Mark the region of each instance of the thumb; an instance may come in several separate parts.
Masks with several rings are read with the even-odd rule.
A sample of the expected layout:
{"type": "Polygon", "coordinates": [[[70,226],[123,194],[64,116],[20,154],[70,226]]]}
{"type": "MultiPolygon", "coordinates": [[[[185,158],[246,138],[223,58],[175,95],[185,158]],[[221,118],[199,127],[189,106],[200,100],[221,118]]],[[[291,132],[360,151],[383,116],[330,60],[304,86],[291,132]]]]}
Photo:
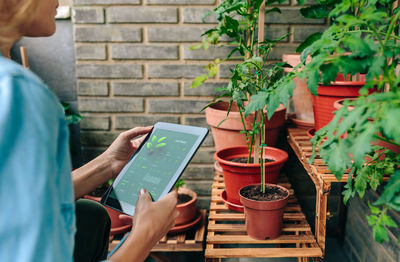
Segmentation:
{"type": "Polygon", "coordinates": [[[142,188],[139,192],[139,196],[137,205],[146,203],[151,202],[152,202],[152,201],[151,197],[149,193],[146,189],[142,188]]]}

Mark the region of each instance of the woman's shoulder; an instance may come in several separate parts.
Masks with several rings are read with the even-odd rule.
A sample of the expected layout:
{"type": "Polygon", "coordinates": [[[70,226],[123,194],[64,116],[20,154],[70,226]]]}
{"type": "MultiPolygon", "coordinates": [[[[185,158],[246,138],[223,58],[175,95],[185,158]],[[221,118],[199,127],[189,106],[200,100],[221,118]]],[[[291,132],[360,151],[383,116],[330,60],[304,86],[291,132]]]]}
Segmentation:
{"type": "Polygon", "coordinates": [[[22,66],[16,62],[1,56],[0,57],[0,78],[25,78],[31,80],[29,81],[34,81],[38,83],[39,84],[43,84],[39,77],[38,77],[33,73],[31,71],[27,70],[22,66]]]}

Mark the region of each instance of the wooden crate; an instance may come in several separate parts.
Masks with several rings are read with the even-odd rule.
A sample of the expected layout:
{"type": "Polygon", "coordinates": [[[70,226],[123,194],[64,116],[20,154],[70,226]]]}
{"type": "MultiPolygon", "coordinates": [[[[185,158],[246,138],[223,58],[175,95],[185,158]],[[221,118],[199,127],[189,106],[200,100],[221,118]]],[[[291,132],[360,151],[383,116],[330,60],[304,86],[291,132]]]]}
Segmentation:
{"type": "Polygon", "coordinates": [[[205,256],[207,261],[219,261],[223,258],[250,257],[297,257],[299,261],[307,261],[307,257],[322,257],[322,252],[318,245],[309,225],[306,220],[296,199],[293,195],[290,184],[286,179],[281,180],[279,184],[290,189],[291,195],[284,213],[284,219],[283,223],[282,234],[279,238],[272,240],[254,240],[247,235],[244,220],[244,214],[235,212],[228,209],[224,203],[220,195],[224,188],[223,175],[215,172],[213,183],[209,217],[208,220],[206,247],[205,256]]]}
{"type": "MultiPolygon", "coordinates": [[[[164,236],[154,247],[151,252],[203,252],[203,244],[205,232],[205,222],[207,210],[199,210],[202,216],[201,221],[191,229],[185,232],[174,234],[164,236]]],[[[115,246],[119,245],[120,240],[113,240],[109,246],[109,250],[113,250],[115,246]]]]}

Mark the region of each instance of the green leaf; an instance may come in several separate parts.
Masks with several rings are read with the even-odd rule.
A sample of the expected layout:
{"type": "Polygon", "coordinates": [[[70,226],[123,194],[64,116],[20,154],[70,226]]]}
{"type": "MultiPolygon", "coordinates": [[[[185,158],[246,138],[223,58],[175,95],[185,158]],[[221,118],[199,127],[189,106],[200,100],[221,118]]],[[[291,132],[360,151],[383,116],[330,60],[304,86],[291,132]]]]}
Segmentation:
{"type": "Polygon", "coordinates": [[[159,144],[158,144],[154,147],[159,148],[166,146],[166,143],[161,143],[159,144]]]}
{"type": "Polygon", "coordinates": [[[360,167],[365,161],[365,156],[371,149],[371,142],[373,139],[374,134],[376,131],[374,127],[370,126],[358,134],[356,138],[352,141],[352,145],[349,151],[349,152],[353,152],[353,157],[354,163],[356,167],[360,167]]]}
{"type": "Polygon", "coordinates": [[[374,237],[377,242],[382,243],[389,240],[388,233],[385,227],[381,225],[377,225],[373,226],[373,233],[374,237]]]}
{"type": "Polygon", "coordinates": [[[331,81],[333,81],[336,79],[339,68],[334,64],[325,64],[321,65],[320,69],[322,73],[323,83],[326,86],[330,85],[331,81]]]}
{"type": "Polygon", "coordinates": [[[397,228],[398,226],[394,220],[389,216],[387,215],[383,215],[382,217],[382,221],[384,225],[388,227],[392,227],[397,228]]]}
{"type": "Polygon", "coordinates": [[[387,204],[391,203],[392,199],[394,199],[394,197],[400,193],[400,170],[396,170],[396,172],[391,176],[382,193],[380,197],[374,204],[377,205],[387,204]]]}
{"type": "Polygon", "coordinates": [[[294,81],[293,81],[290,79],[289,81],[284,83],[279,86],[277,90],[279,93],[279,99],[281,103],[285,106],[286,106],[289,100],[293,93],[293,91],[295,88],[296,87],[294,81]]]}
{"type": "Polygon", "coordinates": [[[280,13],[281,15],[281,11],[280,8],[276,7],[273,8],[269,9],[268,8],[265,12],[265,14],[276,12],[276,13],[280,13]]]}
{"type": "Polygon", "coordinates": [[[329,11],[325,5],[313,5],[308,7],[302,8],[301,7],[300,12],[304,17],[314,19],[319,19],[328,17],[329,13],[329,11]]]}
{"type": "Polygon", "coordinates": [[[369,203],[368,204],[368,205],[372,213],[376,215],[380,213],[381,212],[379,208],[376,207],[369,203]]]}
{"type": "Polygon", "coordinates": [[[269,94],[266,92],[262,91],[257,94],[252,96],[251,95],[250,102],[246,107],[245,114],[245,118],[253,112],[264,109],[266,105],[269,94]]]}
{"type": "Polygon", "coordinates": [[[312,71],[308,78],[307,82],[307,86],[311,93],[315,95],[317,95],[317,89],[319,84],[320,78],[319,72],[318,71],[314,71],[313,73],[312,71]]]}
{"type": "Polygon", "coordinates": [[[157,143],[159,143],[166,139],[166,137],[161,137],[163,138],[158,139],[157,143]]]}
{"type": "Polygon", "coordinates": [[[306,48],[310,46],[316,41],[320,39],[323,33],[317,32],[310,35],[297,47],[296,52],[299,53],[303,52],[306,48]]]}
{"type": "Polygon", "coordinates": [[[193,82],[192,82],[190,87],[192,88],[196,88],[200,86],[207,80],[208,80],[208,76],[204,74],[203,75],[196,77],[193,82]]]}
{"type": "Polygon", "coordinates": [[[149,142],[146,144],[148,149],[151,149],[152,147],[152,143],[149,142]]]}
{"type": "Polygon", "coordinates": [[[270,120],[274,113],[277,108],[279,107],[280,103],[279,95],[276,91],[272,91],[268,97],[267,100],[267,116],[268,120],[270,120]]]}
{"type": "Polygon", "coordinates": [[[157,138],[154,134],[152,138],[152,143],[156,143],[157,139],[157,138]]]}

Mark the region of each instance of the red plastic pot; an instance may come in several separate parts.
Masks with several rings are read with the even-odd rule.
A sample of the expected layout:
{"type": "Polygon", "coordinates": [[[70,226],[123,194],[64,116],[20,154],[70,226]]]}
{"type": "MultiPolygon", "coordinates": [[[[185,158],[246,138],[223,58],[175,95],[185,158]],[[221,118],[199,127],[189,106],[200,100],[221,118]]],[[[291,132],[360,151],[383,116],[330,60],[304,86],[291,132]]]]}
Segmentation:
{"type": "MultiPolygon", "coordinates": [[[[280,236],[282,224],[283,216],[284,209],[287,203],[287,200],[289,196],[289,191],[285,188],[281,186],[272,184],[267,184],[270,186],[278,187],[287,192],[287,196],[282,199],[273,201],[258,201],[247,198],[240,194],[240,201],[244,207],[245,219],[247,234],[252,238],[260,240],[273,239],[277,238],[280,236]]],[[[240,192],[246,187],[241,188],[240,192]]]]}
{"type": "MultiPolygon", "coordinates": [[[[128,225],[124,223],[119,219],[119,215],[123,214],[122,213],[109,207],[105,206],[111,220],[111,224],[110,235],[112,236],[117,234],[121,234],[126,232],[129,231],[132,226],[128,224],[128,225]]],[[[100,202],[101,198],[87,195],[85,195],[84,198],[92,200],[98,202],[100,202]]]]}
{"type": "MultiPolygon", "coordinates": [[[[231,147],[216,151],[214,158],[218,161],[223,171],[227,201],[236,205],[240,205],[239,189],[247,185],[261,183],[261,171],[260,164],[254,164],[240,163],[229,161],[230,159],[243,157],[247,158],[248,154],[248,150],[247,147],[231,147]]],[[[288,158],[288,154],[284,151],[273,147],[266,147],[264,150],[264,157],[275,160],[274,162],[264,163],[266,174],[265,182],[274,184],[277,183],[278,177],[280,170],[288,158]]]]}
{"type": "MultiPolygon", "coordinates": [[[[229,147],[238,146],[246,146],[246,135],[239,132],[243,130],[243,126],[237,106],[233,105],[227,118],[227,111],[229,106],[229,102],[221,102],[209,107],[205,110],[206,120],[211,129],[216,149],[218,150],[229,147]]],[[[270,120],[266,120],[265,140],[267,145],[274,146],[276,143],[279,132],[285,121],[286,109],[283,105],[280,105],[270,120]]],[[[246,129],[250,131],[254,118],[254,113],[245,119],[246,129]]]]}
{"type": "Polygon", "coordinates": [[[189,201],[181,204],[178,204],[176,208],[179,212],[178,216],[175,220],[175,226],[177,226],[187,224],[191,222],[195,219],[198,214],[196,205],[197,201],[197,194],[193,191],[187,188],[180,187],[182,188],[179,188],[178,194],[186,194],[192,197],[193,198],[189,201]]]}
{"type": "Polygon", "coordinates": [[[359,96],[359,90],[365,85],[365,81],[360,81],[356,82],[352,81],[335,81],[329,86],[325,86],[322,84],[320,84],[317,90],[318,96],[312,96],[313,104],[314,115],[315,125],[315,130],[317,131],[321,128],[326,125],[332,120],[334,116],[333,112],[336,110],[334,106],[334,102],[340,99],[347,98],[354,98],[359,96]]]}

